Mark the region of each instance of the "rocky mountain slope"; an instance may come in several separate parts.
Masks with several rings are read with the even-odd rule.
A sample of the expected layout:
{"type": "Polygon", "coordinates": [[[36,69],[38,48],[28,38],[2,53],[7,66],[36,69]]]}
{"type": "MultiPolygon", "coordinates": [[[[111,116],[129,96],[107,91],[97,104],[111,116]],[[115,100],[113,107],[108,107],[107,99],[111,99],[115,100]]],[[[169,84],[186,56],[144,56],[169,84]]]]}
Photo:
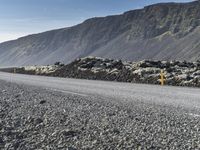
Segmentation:
{"type": "Polygon", "coordinates": [[[45,32],[20,38],[20,39],[3,43],[0,44],[0,66],[6,66],[36,64],[51,64],[57,61],[68,63],[77,58],[78,57],[84,57],[89,55],[110,58],[134,61],[145,59],[174,60],[174,59],[191,61],[198,60],[200,56],[200,10],[200,0],[188,3],[164,3],[148,6],[141,9],[130,11],[120,15],[96,18],[89,19],[78,25],[72,27],[45,32]]]}

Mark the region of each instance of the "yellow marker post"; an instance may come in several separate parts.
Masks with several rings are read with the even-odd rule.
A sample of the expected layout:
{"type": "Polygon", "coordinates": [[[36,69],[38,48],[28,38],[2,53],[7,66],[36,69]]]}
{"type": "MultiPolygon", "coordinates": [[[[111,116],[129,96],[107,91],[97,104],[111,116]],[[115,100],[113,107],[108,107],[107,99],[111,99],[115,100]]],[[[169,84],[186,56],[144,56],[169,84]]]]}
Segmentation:
{"type": "Polygon", "coordinates": [[[16,68],[14,68],[14,73],[16,73],[16,68]]]}
{"type": "Polygon", "coordinates": [[[161,70],[160,77],[161,77],[159,81],[161,82],[161,86],[163,86],[165,81],[165,78],[163,70],[161,70]]]}

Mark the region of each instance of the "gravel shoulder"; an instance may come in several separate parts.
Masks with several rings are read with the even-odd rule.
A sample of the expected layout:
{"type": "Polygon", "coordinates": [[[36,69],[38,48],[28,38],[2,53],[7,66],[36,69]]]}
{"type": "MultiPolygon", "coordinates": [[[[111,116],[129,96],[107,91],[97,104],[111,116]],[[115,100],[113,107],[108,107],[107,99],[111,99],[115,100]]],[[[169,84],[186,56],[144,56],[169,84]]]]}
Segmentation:
{"type": "Polygon", "coordinates": [[[154,150],[159,149],[200,149],[200,117],[198,114],[199,110],[195,110],[175,106],[160,104],[142,100],[131,99],[131,100],[108,98],[101,96],[84,96],[64,93],[56,91],[47,90],[47,89],[2,81],[0,80],[0,148],[8,150],[23,149],[29,150],[40,149],[48,150],[53,149],[66,149],[70,150],[83,149],[120,149],[150,149],[154,150]]]}

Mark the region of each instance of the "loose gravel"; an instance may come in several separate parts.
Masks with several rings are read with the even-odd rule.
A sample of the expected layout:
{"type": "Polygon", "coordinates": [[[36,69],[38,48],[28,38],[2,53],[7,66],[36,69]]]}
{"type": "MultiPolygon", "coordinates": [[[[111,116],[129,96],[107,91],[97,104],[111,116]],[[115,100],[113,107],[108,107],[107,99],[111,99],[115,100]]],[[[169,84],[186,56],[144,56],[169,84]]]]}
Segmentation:
{"type": "Polygon", "coordinates": [[[92,149],[97,150],[119,150],[124,149],[137,150],[150,149],[155,150],[170,149],[174,150],[195,149],[200,149],[200,117],[197,110],[188,110],[184,108],[158,104],[136,100],[120,100],[97,96],[88,96],[86,97],[54,91],[36,87],[0,81],[0,149],[5,150],[53,150],[88,150],[92,149]]]}

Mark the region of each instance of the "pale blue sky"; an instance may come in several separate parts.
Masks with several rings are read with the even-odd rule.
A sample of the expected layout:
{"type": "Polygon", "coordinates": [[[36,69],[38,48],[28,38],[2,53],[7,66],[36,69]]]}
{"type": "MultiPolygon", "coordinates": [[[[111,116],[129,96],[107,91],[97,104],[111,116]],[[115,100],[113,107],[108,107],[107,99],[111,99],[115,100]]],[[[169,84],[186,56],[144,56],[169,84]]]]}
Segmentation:
{"type": "Polygon", "coordinates": [[[18,38],[19,37],[26,35],[45,31],[74,25],[80,23],[86,19],[93,17],[104,16],[116,14],[120,14],[126,11],[141,8],[147,5],[162,2],[188,2],[193,0],[0,0],[0,42],[18,38]]]}

